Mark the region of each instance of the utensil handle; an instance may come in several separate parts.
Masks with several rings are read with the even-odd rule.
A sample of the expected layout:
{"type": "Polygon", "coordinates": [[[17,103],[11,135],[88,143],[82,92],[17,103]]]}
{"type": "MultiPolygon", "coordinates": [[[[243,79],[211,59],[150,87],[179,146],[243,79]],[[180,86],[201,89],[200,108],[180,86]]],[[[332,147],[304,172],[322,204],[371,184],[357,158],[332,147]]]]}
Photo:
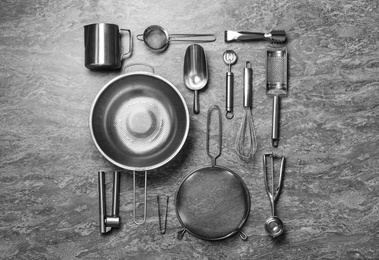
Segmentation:
{"type": "Polygon", "coordinates": [[[112,209],[112,215],[108,217],[106,213],[105,182],[105,172],[99,170],[98,174],[99,190],[99,206],[100,228],[100,233],[103,234],[107,233],[107,228],[118,228],[121,221],[119,215],[119,192],[120,176],[120,172],[113,172],[113,186],[112,209]]]}
{"type": "Polygon", "coordinates": [[[119,202],[120,184],[120,172],[116,171],[115,171],[113,175],[113,187],[112,206],[112,216],[114,217],[118,217],[119,215],[119,202]]]}
{"type": "Polygon", "coordinates": [[[194,96],[193,111],[195,114],[199,114],[200,110],[199,103],[199,95],[197,90],[194,91],[194,96]]]}
{"type": "Polygon", "coordinates": [[[105,223],[106,213],[105,194],[105,172],[101,171],[99,171],[98,174],[98,178],[99,198],[99,212],[100,228],[100,232],[101,234],[105,234],[106,232],[106,227],[105,223]]]}
{"type": "Polygon", "coordinates": [[[137,221],[136,212],[137,205],[136,204],[136,173],[137,172],[133,171],[133,205],[134,203],[133,212],[133,219],[135,224],[140,225],[145,223],[147,214],[147,171],[144,172],[144,199],[143,204],[144,202],[143,218],[141,222],[137,221]]]}
{"type": "Polygon", "coordinates": [[[125,73],[125,70],[128,68],[135,66],[143,66],[147,67],[151,69],[153,74],[155,73],[155,70],[153,66],[145,63],[134,63],[127,65],[123,67],[122,72],[125,73]]]}
{"type": "Polygon", "coordinates": [[[257,32],[235,31],[231,31],[229,30],[224,32],[224,38],[225,42],[242,41],[261,40],[265,39],[265,35],[266,34],[257,32]]]}
{"type": "Polygon", "coordinates": [[[169,36],[169,40],[172,41],[176,41],[195,42],[213,42],[217,39],[215,35],[211,34],[170,34],[169,36]]]}
{"type": "Polygon", "coordinates": [[[246,107],[250,108],[252,107],[252,103],[253,83],[253,71],[251,67],[251,63],[250,62],[246,62],[244,70],[243,78],[244,82],[243,89],[243,106],[246,107]]]}
{"type": "Polygon", "coordinates": [[[273,99],[273,104],[272,123],[272,145],[273,147],[277,147],[279,142],[279,132],[280,114],[280,97],[278,96],[274,96],[273,99]]]}
{"type": "Polygon", "coordinates": [[[143,34],[138,34],[136,37],[138,40],[143,41],[144,41],[143,34]]]}
{"type": "Polygon", "coordinates": [[[121,29],[121,31],[126,31],[129,35],[128,52],[123,53],[121,56],[121,60],[125,58],[124,57],[130,54],[132,50],[132,38],[131,31],[128,29],[121,29]]]}
{"type": "Polygon", "coordinates": [[[226,117],[227,119],[231,119],[234,117],[233,110],[234,102],[233,98],[234,90],[234,74],[231,72],[227,72],[226,75],[226,117]]]}
{"type": "Polygon", "coordinates": [[[211,165],[212,167],[216,165],[216,159],[220,156],[222,148],[222,121],[221,112],[220,108],[216,105],[213,105],[213,106],[209,108],[207,116],[207,126],[206,145],[206,150],[208,155],[211,159],[211,165]],[[214,110],[218,113],[218,150],[217,154],[213,155],[210,152],[210,127],[212,114],[214,110]]]}

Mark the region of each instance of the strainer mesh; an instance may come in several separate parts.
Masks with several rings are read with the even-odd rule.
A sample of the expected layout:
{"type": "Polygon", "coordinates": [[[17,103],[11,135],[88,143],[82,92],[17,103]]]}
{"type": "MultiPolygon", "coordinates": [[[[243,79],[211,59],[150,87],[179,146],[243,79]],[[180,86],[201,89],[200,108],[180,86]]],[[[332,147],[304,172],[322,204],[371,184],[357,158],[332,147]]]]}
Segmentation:
{"type": "Polygon", "coordinates": [[[144,40],[146,44],[150,48],[155,50],[159,50],[165,48],[168,43],[168,41],[166,33],[159,27],[151,27],[144,35],[144,40]]]}

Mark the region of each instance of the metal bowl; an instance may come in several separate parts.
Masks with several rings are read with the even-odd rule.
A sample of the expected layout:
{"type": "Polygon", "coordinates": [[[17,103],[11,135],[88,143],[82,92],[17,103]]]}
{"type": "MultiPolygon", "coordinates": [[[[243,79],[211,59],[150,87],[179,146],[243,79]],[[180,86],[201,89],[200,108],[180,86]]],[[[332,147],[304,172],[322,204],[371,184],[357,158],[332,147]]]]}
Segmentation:
{"type": "Polygon", "coordinates": [[[189,113],[184,98],[174,85],[162,77],[152,73],[144,72],[137,72],[121,75],[107,83],[100,91],[93,102],[90,114],[90,127],[92,138],[97,148],[106,159],[115,165],[127,170],[138,171],[145,171],[157,168],[170,161],[182,148],[188,135],[189,127],[189,113]]]}

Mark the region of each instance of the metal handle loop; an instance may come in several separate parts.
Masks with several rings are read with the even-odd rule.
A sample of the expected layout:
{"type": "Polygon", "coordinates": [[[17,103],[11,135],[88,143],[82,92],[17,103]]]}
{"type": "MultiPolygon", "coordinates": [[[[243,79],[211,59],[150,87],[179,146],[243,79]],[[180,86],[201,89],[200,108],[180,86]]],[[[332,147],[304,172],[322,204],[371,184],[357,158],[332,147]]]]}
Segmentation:
{"type": "Polygon", "coordinates": [[[142,66],[149,67],[152,71],[153,75],[155,72],[155,70],[153,66],[145,63],[134,63],[124,66],[122,72],[125,73],[125,70],[128,68],[135,66],[142,66]]]}
{"type": "Polygon", "coordinates": [[[121,29],[119,30],[128,32],[129,36],[129,48],[128,52],[123,53],[121,56],[121,60],[125,58],[124,57],[130,54],[131,54],[132,50],[132,38],[131,31],[128,29],[121,29]]]}
{"type": "Polygon", "coordinates": [[[221,155],[222,145],[222,121],[221,112],[220,108],[216,105],[213,105],[213,106],[209,108],[207,118],[207,127],[206,146],[206,150],[208,155],[211,159],[211,165],[214,166],[216,165],[216,159],[221,155]],[[216,110],[218,114],[218,131],[219,129],[218,138],[218,153],[215,155],[211,155],[209,147],[210,143],[210,126],[212,114],[214,110],[216,110]]]}
{"type": "Polygon", "coordinates": [[[137,221],[136,216],[136,176],[135,178],[136,171],[133,171],[133,201],[134,205],[133,210],[133,219],[135,224],[140,225],[144,223],[145,223],[146,219],[147,211],[147,171],[145,171],[144,182],[144,201],[143,220],[140,222],[137,221]]]}

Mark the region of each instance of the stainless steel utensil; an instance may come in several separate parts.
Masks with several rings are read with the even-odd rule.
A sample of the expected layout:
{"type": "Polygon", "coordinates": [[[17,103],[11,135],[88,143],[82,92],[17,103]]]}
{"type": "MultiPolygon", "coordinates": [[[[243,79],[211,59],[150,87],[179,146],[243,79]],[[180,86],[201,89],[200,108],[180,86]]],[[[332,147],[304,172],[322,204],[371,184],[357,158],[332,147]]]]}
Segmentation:
{"type": "Polygon", "coordinates": [[[231,120],[234,116],[233,109],[233,102],[234,82],[234,75],[231,71],[231,65],[235,64],[238,58],[236,53],[232,50],[226,50],[223,55],[223,59],[226,65],[228,65],[228,71],[226,74],[226,118],[231,120]]]}
{"type": "Polygon", "coordinates": [[[183,97],[177,88],[167,80],[157,74],[146,72],[135,72],[118,76],[109,82],[99,91],[91,107],[89,124],[92,138],[99,152],[109,161],[119,167],[133,172],[133,187],[134,195],[133,199],[134,205],[133,212],[134,222],[139,225],[146,221],[147,194],[147,171],[158,168],[172,160],[179,152],[185,143],[189,130],[189,115],[187,106],[183,97]],[[136,214],[136,172],[144,172],[145,182],[144,195],[144,215],[142,221],[137,221],[136,214]]]}
{"type": "Polygon", "coordinates": [[[160,196],[158,195],[157,194],[158,211],[159,228],[162,235],[166,233],[167,221],[168,208],[169,202],[169,196],[166,197],[166,203],[165,212],[164,216],[163,225],[162,224],[161,216],[160,203],[160,196]]]}
{"type": "Polygon", "coordinates": [[[137,35],[137,39],[144,42],[146,46],[152,50],[157,51],[162,51],[166,50],[170,42],[170,41],[191,42],[214,42],[217,38],[212,34],[169,34],[167,30],[162,27],[158,25],[152,25],[145,29],[144,33],[137,35]]]}
{"type": "Polygon", "coordinates": [[[193,44],[188,47],[185,54],[184,61],[183,77],[186,87],[194,91],[193,113],[197,114],[200,112],[199,99],[199,95],[198,91],[202,89],[207,85],[208,79],[208,71],[206,58],[204,49],[198,44],[193,44]]]}
{"type": "Polygon", "coordinates": [[[275,209],[275,203],[277,200],[283,185],[283,176],[285,160],[285,157],[281,157],[281,161],[279,178],[279,182],[275,190],[274,185],[274,158],[277,158],[271,153],[269,154],[263,154],[263,163],[264,177],[266,192],[269,198],[272,212],[272,216],[267,219],[265,223],[265,228],[266,232],[274,238],[282,234],[284,230],[284,225],[280,218],[276,216],[275,209]],[[271,161],[271,188],[269,185],[267,170],[267,166],[266,157],[270,157],[271,161]]]}
{"type": "Polygon", "coordinates": [[[99,206],[100,228],[100,233],[105,234],[113,228],[119,228],[121,221],[119,214],[119,195],[120,175],[120,171],[113,172],[113,185],[112,208],[112,216],[107,216],[106,211],[106,207],[105,184],[105,172],[99,170],[98,175],[99,199],[99,206]]]}
{"type": "Polygon", "coordinates": [[[235,148],[236,152],[240,159],[247,162],[251,160],[254,156],[257,150],[257,146],[256,137],[253,118],[252,111],[252,105],[253,83],[253,71],[250,62],[246,62],[244,73],[243,98],[244,114],[244,118],[242,122],[236,139],[235,148]]]}
{"type": "Polygon", "coordinates": [[[287,47],[268,47],[266,53],[267,56],[266,61],[266,94],[269,96],[273,96],[272,128],[272,146],[277,147],[279,143],[279,134],[280,112],[280,97],[284,97],[288,95],[287,72],[287,47]]]}
{"type": "Polygon", "coordinates": [[[216,105],[209,108],[207,118],[207,127],[206,146],[207,154],[211,160],[211,165],[197,169],[187,175],[180,185],[176,193],[176,210],[177,216],[183,228],[178,234],[179,240],[187,232],[198,238],[206,240],[219,240],[224,239],[238,233],[243,240],[247,240],[248,236],[241,230],[247,219],[250,213],[251,204],[249,191],[246,185],[240,176],[228,168],[216,165],[217,158],[221,155],[222,145],[222,117],[220,108],[216,105]],[[212,114],[215,114],[215,124],[218,129],[211,133],[211,128],[212,114]],[[210,142],[217,144],[217,148],[210,152],[210,142]]]}
{"type": "Polygon", "coordinates": [[[119,27],[115,24],[101,23],[95,23],[95,24],[84,25],[84,35],[85,57],[85,65],[88,69],[97,70],[112,70],[121,68],[122,60],[130,54],[132,49],[132,38],[130,30],[126,29],[121,29],[121,31],[126,31],[129,36],[129,50],[121,55],[121,35],[119,27]]]}
{"type": "Polygon", "coordinates": [[[264,40],[268,41],[272,43],[284,43],[286,40],[286,35],[285,31],[281,30],[274,30],[268,33],[252,32],[228,30],[224,32],[224,41],[228,43],[228,42],[241,41],[253,41],[264,40]]]}

